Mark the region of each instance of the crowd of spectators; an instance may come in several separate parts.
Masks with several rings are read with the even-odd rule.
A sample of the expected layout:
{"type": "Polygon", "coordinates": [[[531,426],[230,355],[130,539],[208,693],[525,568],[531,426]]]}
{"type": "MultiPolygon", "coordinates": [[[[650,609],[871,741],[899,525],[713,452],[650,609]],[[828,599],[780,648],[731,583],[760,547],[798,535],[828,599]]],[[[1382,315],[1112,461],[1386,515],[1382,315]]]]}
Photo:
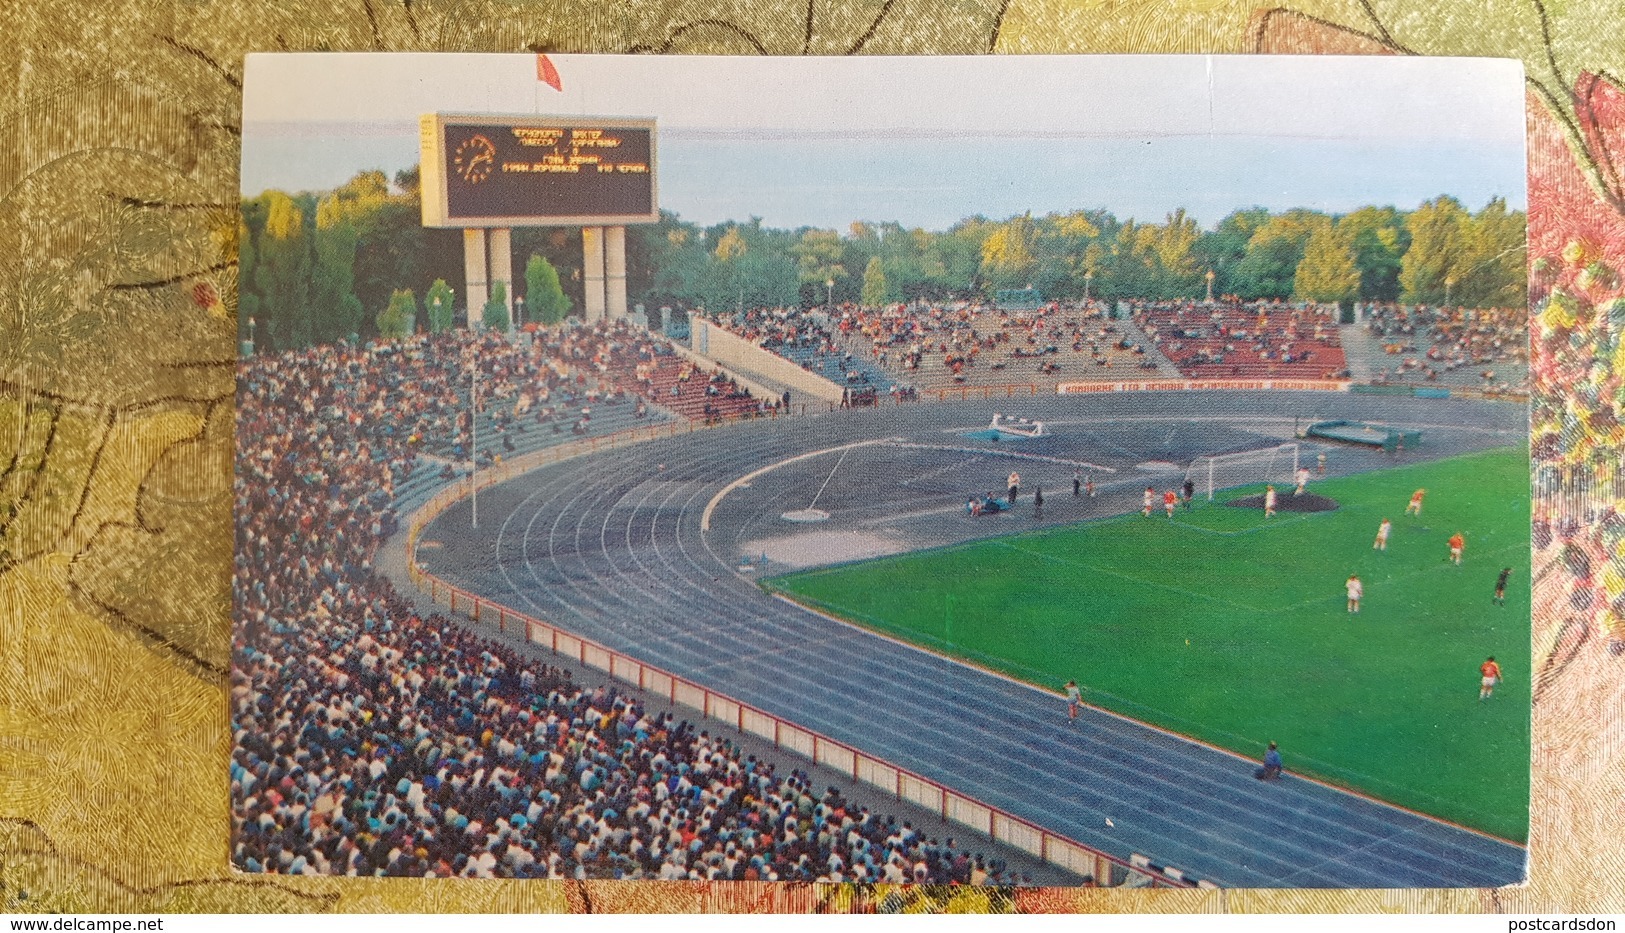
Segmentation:
{"type": "Polygon", "coordinates": [[[623,405],[627,396],[596,362],[629,337],[623,328],[602,326],[545,332],[517,340],[498,333],[475,334],[465,331],[416,336],[402,341],[326,347],[280,355],[254,357],[244,365],[244,385],[281,393],[288,379],[317,378],[315,390],[286,402],[310,423],[341,423],[373,442],[399,441],[407,458],[430,453],[460,463],[475,455],[469,398],[477,398],[481,460],[493,460],[514,449],[512,435],[534,430],[585,433],[591,429],[593,405],[623,405]]]}
{"type": "Polygon", "coordinates": [[[1364,326],[1394,364],[1373,375],[1373,382],[1445,382],[1480,385],[1487,391],[1527,391],[1528,343],[1528,309],[1473,309],[1375,304],[1363,308],[1364,326]]]}
{"type": "MultiPolygon", "coordinates": [[[[1335,307],[1270,301],[1223,300],[1215,303],[1186,301],[1129,301],[1128,321],[1114,320],[1103,303],[1053,302],[1029,310],[1011,310],[975,301],[897,304],[875,309],[845,304],[826,309],[758,308],[714,316],[713,323],[813,371],[847,384],[854,404],[866,403],[884,392],[911,399],[918,390],[872,377],[876,374],[917,381],[929,388],[1098,378],[1119,379],[1148,376],[1168,364],[1185,378],[1289,378],[1342,380],[1352,378],[1335,307]]],[[[1372,304],[1363,308],[1363,325],[1397,361],[1372,377],[1375,382],[1446,382],[1502,392],[1527,389],[1526,317],[1520,309],[1471,310],[1372,304]]]]}
{"type": "Polygon", "coordinates": [[[244,870],[263,873],[416,876],[1018,883],[1005,866],[857,805],[832,788],[820,793],[805,772],[783,770],[726,740],[610,688],[580,686],[568,671],[532,660],[440,616],[418,613],[377,570],[377,549],[394,531],[390,502],[394,486],[410,471],[421,432],[456,424],[453,381],[467,374],[441,357],[482,350],[482,373],[515,407],[550,398],[563,387],[529,369],[542,356],[607,367],[605,334],[549,334],[508,356],[493,338],[429,338],[392,345],[324,347],[246,360],[240,367],[234,597],[237,619],[231,672],[233,859],[244,870]]]}
{"type": "Polygon", "coordinates": [[[1244,302],[1226,300],[1213,303],[1191,301],[1131,302],[1131,316],[1159,352],[1173,361],[1182,375],[1191,378],[1259,378],[1348,379],[1335,308],[1290,305],[1276,301],[1244,302]]]}
{"type": "Polygon", "coordinates": [[[899,401],[913,399],[920,384],[928,388],[1056,381],[1068,378],[1124,378],[1160,368],[1132,331],[1111,319],[1104,306],[1096,302],[1053,302],[1029,309],[1008,309],[977,301],[899,303],[875,309],[845,303],[823,311],[765,307],[717,317],[717,324],[813,371],[839,370],[832,377],[846,382],[856,396],[887,392],[899,401]]]}
{"type": "Polygon", "coordinates": [[[681,416],[712,423],[731,418],[775,415],[784,402],[779,398],[767,396],[757,398],[733,376],[718,367],[704,369],[691,359],[681,357],[662,339],[646,336],[615,348],[606,360],[607,370],[614,378],[644,399],[663,406],[681,416]]]}
{"type": "Polygon", "coordinates": [[[939,386],[1043,381],[1066,370],[1069,376],[1080,376],[1078,364],[1086,353],[1091,366],[1103,370],[1157,369],[1156,363],[1146,358],[1146,349],[1119,327],[1099,303],[1053,302],[1032,309],[1012,310],[978,302],[900,305],[877,309],[842,307],[836,315],[835,328],[847,344],[871,355],[881,366],[893,366],[939,386]]]}

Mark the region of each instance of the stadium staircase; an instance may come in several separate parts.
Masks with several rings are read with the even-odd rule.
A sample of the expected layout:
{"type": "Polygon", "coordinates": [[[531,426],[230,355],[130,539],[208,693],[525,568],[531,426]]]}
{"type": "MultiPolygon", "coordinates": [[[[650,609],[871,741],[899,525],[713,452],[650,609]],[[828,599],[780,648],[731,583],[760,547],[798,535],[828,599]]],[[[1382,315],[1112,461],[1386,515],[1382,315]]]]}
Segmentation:
{"type": "Polygon", "coordinates": [[[1351,381],[1358,384],[1370,383],[1379,373],[1386,371],[1390,365],[1388,356],[1384,353],[1380,340],[1369,332],[1364,324],[1339,325],[1340,339],[1344,350],[1346,365],[1351,375],[1351,381]]]}

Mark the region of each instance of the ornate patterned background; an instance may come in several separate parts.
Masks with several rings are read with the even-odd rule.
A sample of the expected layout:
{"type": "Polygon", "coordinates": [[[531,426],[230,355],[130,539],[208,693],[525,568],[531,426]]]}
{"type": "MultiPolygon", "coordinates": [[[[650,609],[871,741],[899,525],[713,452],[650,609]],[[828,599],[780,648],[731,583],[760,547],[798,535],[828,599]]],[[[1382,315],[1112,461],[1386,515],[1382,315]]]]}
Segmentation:
{"type": "Polygon", "coordinates": [[[241,0],[37,0],[0,5],[0,411],[26,416],[30,442],[0,473],[0,902],[6,910],[135,911],[848,910],[882,902],[909,909],[1128,911],[1625,911],[1625,850],[1617,827],[1625,824],[1625,524],[1612,511],[1623,426],[1625,223],[1625,41],[1615,0],[1302,0],[1274,9],[1246,0],[813,0],[799,8],[754,0],[293,0],[284,4],[241,0]],[[1481,55],[1519,57],[1528,69],[1534,457],[1552,482],[1537,498],[1532,863],[1528,885],[1500,891],[1317,892],[893,891],[833,886],[247,879],[228,867],[226,676],[229,622],[231,409],[242,56],[251,50],[558,51],[763,54],[903,54],[1163,52],[1481,55]]]}

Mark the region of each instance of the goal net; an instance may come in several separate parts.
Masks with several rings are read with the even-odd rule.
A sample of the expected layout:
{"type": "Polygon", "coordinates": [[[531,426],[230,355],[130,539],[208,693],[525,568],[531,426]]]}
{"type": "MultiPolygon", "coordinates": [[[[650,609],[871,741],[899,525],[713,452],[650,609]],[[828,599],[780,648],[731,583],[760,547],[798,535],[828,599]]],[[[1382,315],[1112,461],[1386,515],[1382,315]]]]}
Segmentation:
{"type": "Polygon", "coordinates": [[[1186,480],[1193,483],[1197,490],[1205,492],[1206,498],[1211,501],[1218,490],[1253,485],[1273,483],[1278,486],[1293,486],[1299,465],[1300,444],[1289,443],[1270,448],[1202,456],[1193,461],[1186,472],[1186,480]]]}

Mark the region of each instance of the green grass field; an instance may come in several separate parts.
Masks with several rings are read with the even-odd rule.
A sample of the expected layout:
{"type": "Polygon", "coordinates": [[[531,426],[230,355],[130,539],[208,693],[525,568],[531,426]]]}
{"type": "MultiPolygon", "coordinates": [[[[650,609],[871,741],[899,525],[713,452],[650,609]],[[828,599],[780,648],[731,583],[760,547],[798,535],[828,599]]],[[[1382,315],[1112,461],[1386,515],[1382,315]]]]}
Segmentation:
{"type": "Polygon", "coordinates": [[[1259,756],[1270,739],[1280,743],[1289,771],[1305,773],[1502,837],[1522,841],[1527,837],[1530,699],[1529,472],[1526,450],[1503,449],[1311,484],[1311,491],[1338,500],[1337,511],[1263,518],[1261,511],[1222,506],[1222,501],[1262,489],[1238,490],[1170,519],[1132,515],[773,578],[764,585],[832,614],[1054,690],[1075,676],[1093,704],[1250,756],[1259,756]],[[1488,702],[1478,701],[1478,665],[1491,654],[1503,665],[1503,682],[1488,702]],[[1354,572],[1366,585],[1360,614],[1348,614],[1343,583],[1354,572]],[[1514,569],[1504,609],[1491,602],[1496,576],[1507,565],[1514,569]],[[1447,539],[1459,529],[1467,539],[1463,566],[1449,563],[1447,539]],[[1415,488],[1428,489],[1422,518],[1402,514],[1415,488]],[[1382,518],[1395,524],[1386,553],[1371,549],[1382,518]]]}

